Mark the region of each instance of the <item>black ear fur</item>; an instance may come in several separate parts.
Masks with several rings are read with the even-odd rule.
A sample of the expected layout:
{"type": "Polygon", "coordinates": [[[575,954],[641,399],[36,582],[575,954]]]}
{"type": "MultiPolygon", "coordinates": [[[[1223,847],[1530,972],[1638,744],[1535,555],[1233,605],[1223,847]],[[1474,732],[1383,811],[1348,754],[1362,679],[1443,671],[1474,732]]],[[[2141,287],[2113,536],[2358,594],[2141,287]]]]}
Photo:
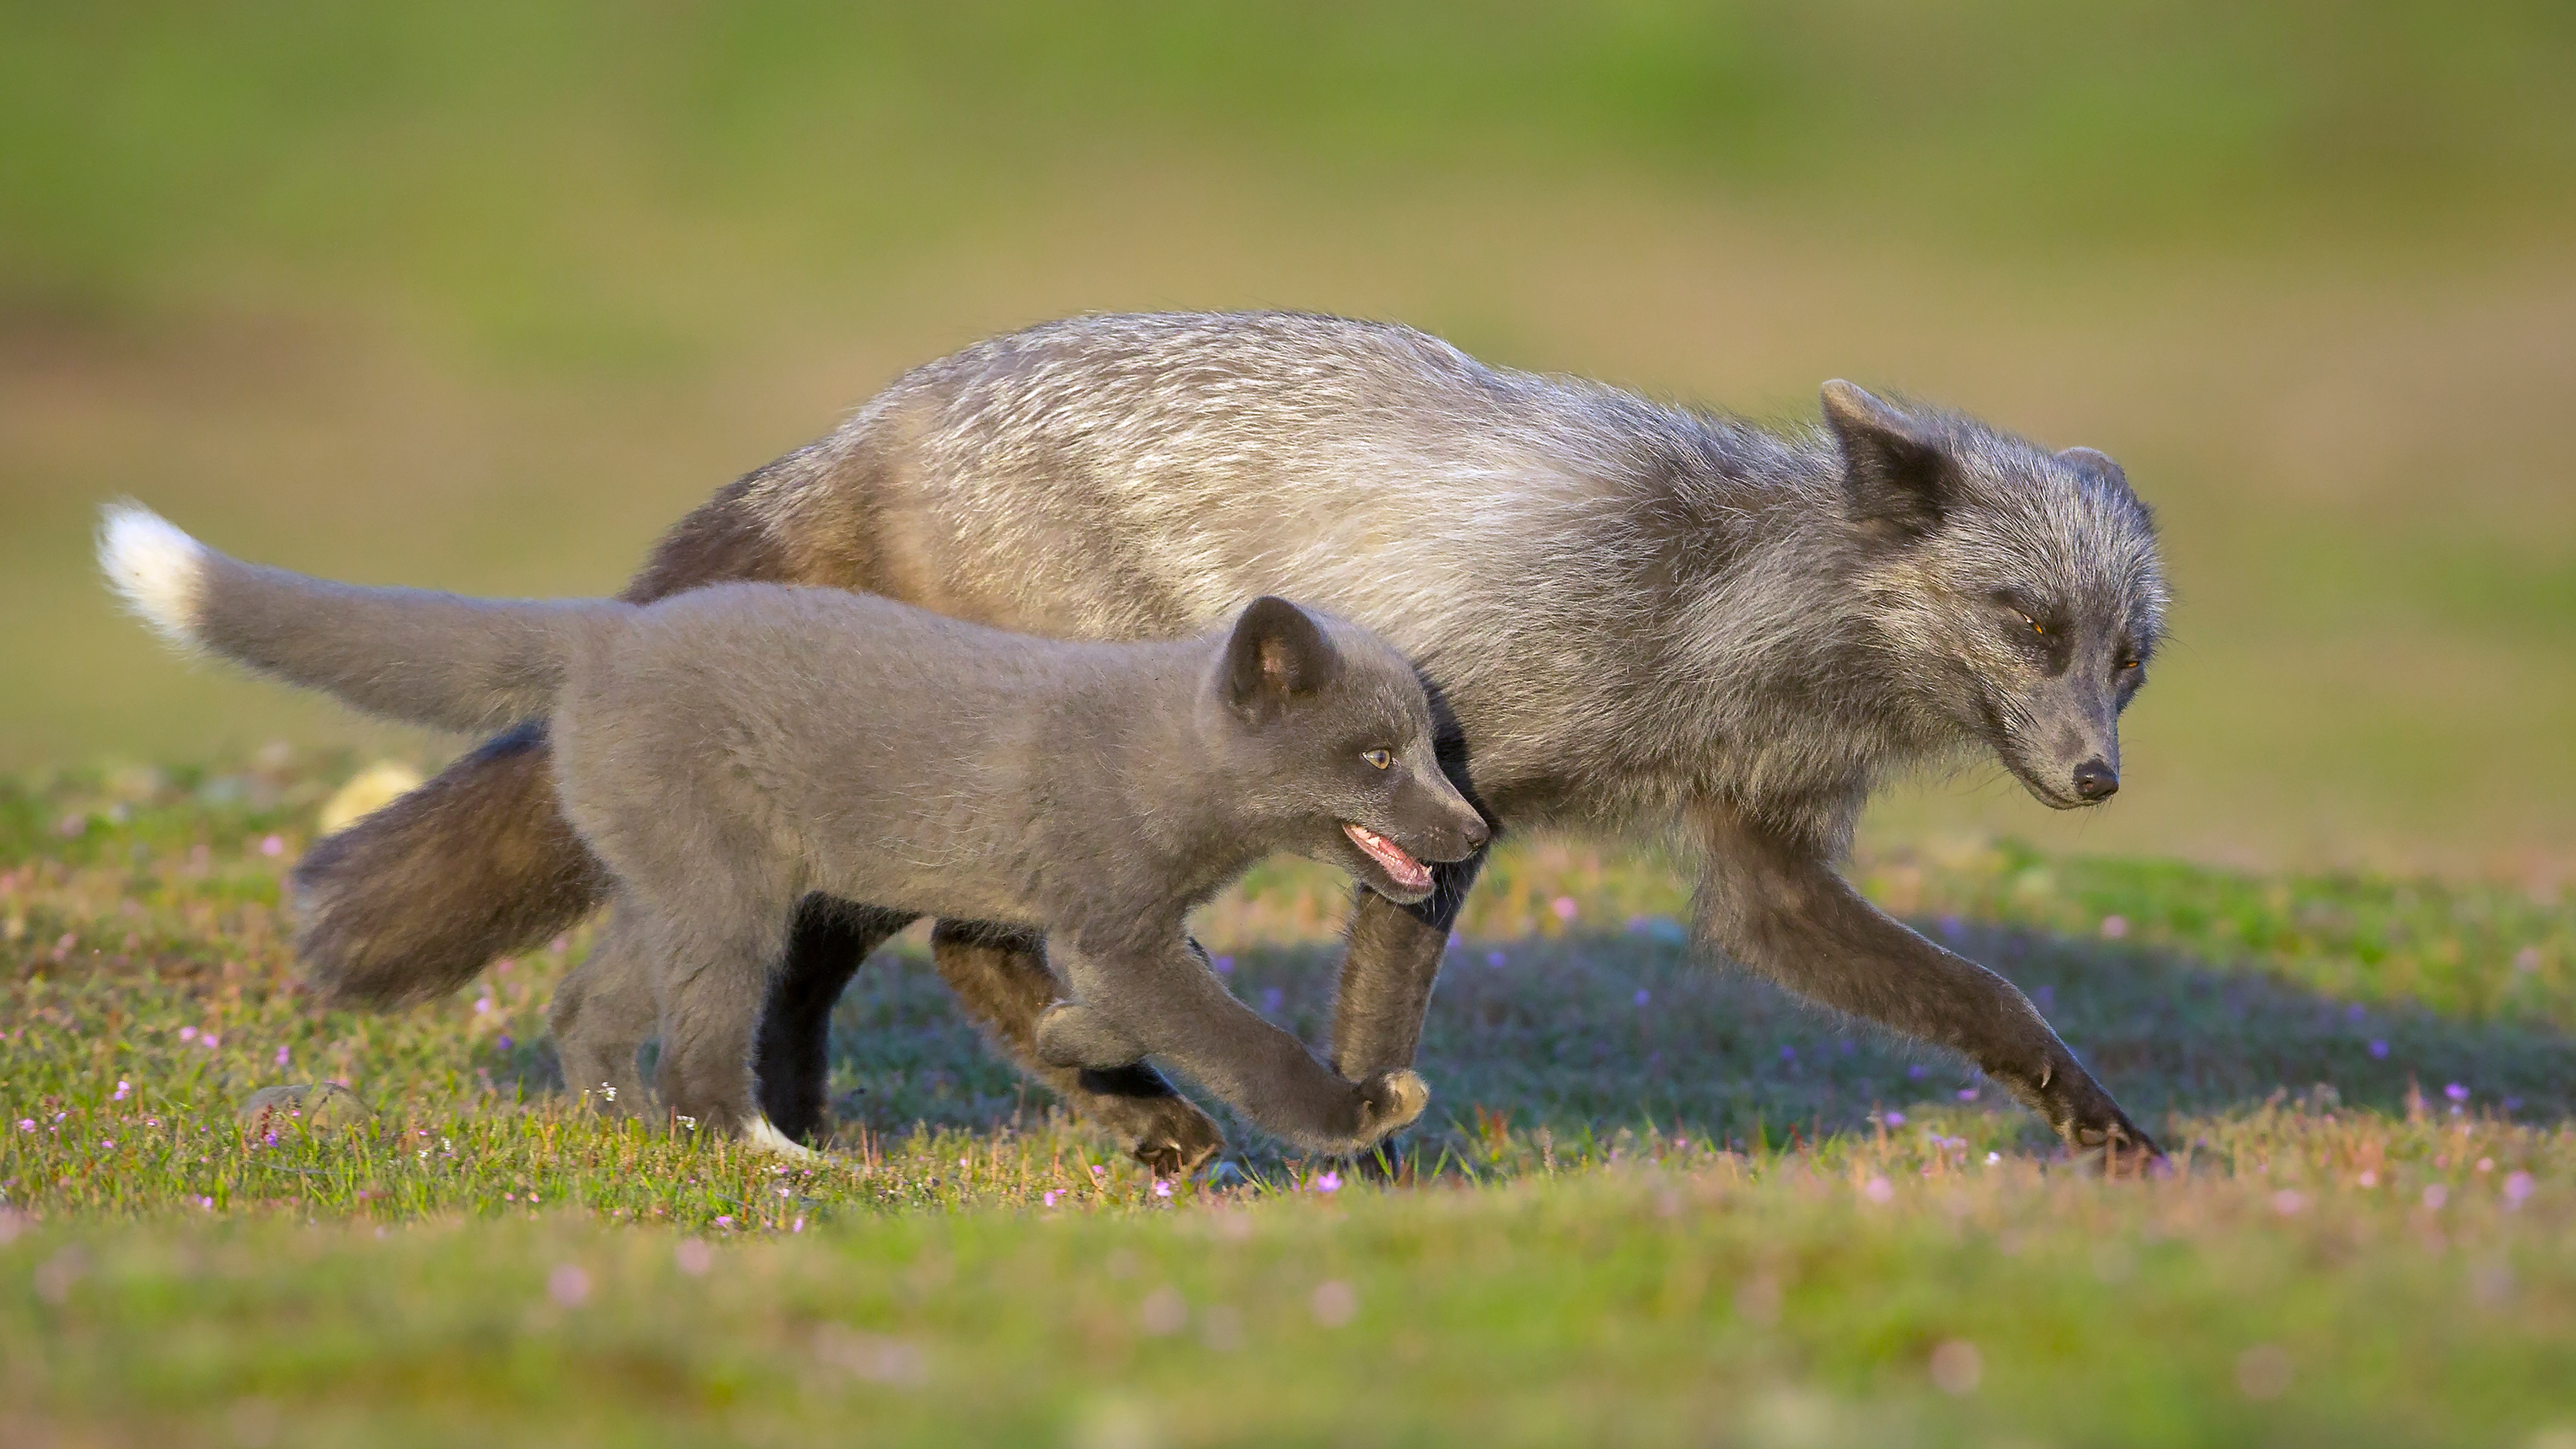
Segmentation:
{"type": "Polygon", "coordinates": [[[1322,687],[1337,674],[1341,662],[1337,650],[1314,619],[1292,602],[1273,596],[1262,596],[1246,607],[1236,622],[1226,648],[1225,668],[1229,703],[1249,714],[1322,687]]]}
{"type": "Polygon", "coordinates": [[[1939,525],[1952,502],[1957,481],[1953,462],[1938,442],[1922,434],[1905,414],[1850,382],[1836,379],[1822,385],[1823,414],[1844,455],[1849,490],[1857,516],[1865,522],[1890,524],[1910,532],[1927,532],[1939,525]]]}
{"type": "Polygon", "coordinates": [[[2086,447],[2071,447],[2056,454],[2058,460],[2088,478],[2126,492],[2130,487],[2124,471],[2116,461],[2100,451],[2086,447]]]}

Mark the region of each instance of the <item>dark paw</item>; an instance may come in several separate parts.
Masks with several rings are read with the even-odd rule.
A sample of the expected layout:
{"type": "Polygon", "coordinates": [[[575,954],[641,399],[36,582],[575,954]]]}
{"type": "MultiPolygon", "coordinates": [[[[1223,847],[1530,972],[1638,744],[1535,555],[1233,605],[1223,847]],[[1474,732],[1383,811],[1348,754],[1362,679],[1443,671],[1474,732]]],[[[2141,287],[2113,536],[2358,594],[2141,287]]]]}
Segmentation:
{"type": "Polygon", "coordinates": [[[1224,1148],[1224,1137],[1213,1121],[1185,1099],[1172,1095],[1146,1111],[1147,1119],[1133,1135],[1132,1154],[1160,1177],[1179,1178],[1193,1173],[1209,1162],[1224,1148]]]}
{"type": "Polygon", "coordinates": [[[2079,1127],[2067,1132],[2068,1147],[2078,1160],[2101,1171],[2105,1177],[2133,1179],[2172,1176],[2172,1168],[2164,1153],[2146,1133],[2122,1119],[2099,1126],[2079,1127]]]}

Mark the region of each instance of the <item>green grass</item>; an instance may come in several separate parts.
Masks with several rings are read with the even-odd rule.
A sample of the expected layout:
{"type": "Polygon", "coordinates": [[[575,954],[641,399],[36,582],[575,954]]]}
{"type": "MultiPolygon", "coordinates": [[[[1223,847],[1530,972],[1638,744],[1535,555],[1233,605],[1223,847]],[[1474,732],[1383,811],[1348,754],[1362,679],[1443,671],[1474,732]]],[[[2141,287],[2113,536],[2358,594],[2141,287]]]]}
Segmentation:
{"type": "MultiPolygon", "coordinates": [[[[582,935],[514,960],[457,998],[393,1019],[315,1010],[294,988],[275,892],[340,761],[273,758],[246,769],[25,778],[0,789],[0,1438],[19,1443],[662,1443],[865,1436],[887,1443],[1706,1443],[2539,1444],[2576,1427],[2576,910],[2503,887],[2341,878],[2256,878],[2155,863],[2047,858],[2010,846],[1864,859],[1855,873],[1886,903],[2016,977],[2176,1153],[2170,1181],[2104,1183],[2068,1169],[2027,1120],[1958,1062],[1825,1019],[1684,949],[1680,882],[1654,858],[1538,841],[1505,852],[1448,962],[1422,1053],[1434,1112],[1385,1177],[1285,1155],[1242,1132],[1222,1172],[1164,1191],[979,1048],[912,941],[864,970],[835,1020],[836,1152],[807,1166],[580,1114],[551,1089],[541,1010],[582,935]],[[260,1086],[345,1080],[366,1112],[243,1120],[236,1105],[260,1086]]],[[[1241,994],[1313,1036],[1327,1011],[1337,879],[1302,867],[1267,869],[1201,923],[1241,994]]]]}

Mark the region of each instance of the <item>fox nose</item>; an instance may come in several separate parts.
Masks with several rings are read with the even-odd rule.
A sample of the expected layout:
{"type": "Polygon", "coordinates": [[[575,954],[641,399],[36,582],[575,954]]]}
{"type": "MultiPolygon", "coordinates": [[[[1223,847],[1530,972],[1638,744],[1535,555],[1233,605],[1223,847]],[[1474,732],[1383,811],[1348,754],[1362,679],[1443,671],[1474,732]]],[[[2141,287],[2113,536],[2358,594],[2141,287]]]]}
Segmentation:
{"type": "Polygon", "coordinates": [[[1466,848],[1471,852],[1482,848],[1490,840],[1491,830],[1481,818],[1474,816],[1469,816],[1461,831],[1461,835],[1466,848]]]}
{"type": "Polygon", "coordinates": [[[2097,756],[2078,766],[2073,773],[2073,784],[2076,794],[2086,802],[2099,802],[2116,793],[2119,787],[2118,776],[2111,766],[2097,756]]]}

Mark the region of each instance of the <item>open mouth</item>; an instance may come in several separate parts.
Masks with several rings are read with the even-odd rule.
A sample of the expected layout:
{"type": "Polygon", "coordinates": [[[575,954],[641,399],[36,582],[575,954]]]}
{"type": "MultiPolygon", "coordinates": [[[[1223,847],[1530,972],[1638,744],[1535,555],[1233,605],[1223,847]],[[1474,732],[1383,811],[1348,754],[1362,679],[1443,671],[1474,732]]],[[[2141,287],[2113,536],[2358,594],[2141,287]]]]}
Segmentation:
{"type": "Polygon", "coordinates": [[[1398,886],[1408,890],[1426,890],[1432,885],[1432,870],[1392,841],[1356,823],[1344,823],[1343,830],[1362,851],[1379,864],[1398,886]]]}

